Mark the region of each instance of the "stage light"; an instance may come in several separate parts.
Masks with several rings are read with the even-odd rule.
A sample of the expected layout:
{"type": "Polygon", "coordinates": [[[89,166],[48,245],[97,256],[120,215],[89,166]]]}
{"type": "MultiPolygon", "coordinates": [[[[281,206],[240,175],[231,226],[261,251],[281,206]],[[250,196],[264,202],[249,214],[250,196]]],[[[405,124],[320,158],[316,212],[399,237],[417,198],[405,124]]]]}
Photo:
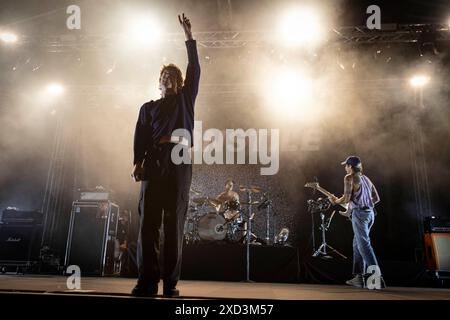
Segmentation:
{"type": "Polygon", "coordinates": [[[416,75],[412,77],[411,78],[409,81],[410,85],[415,88],[419,88],[423,87],[429,83],[430,79],[428,76],[424,75],[416,75]]]}
{"type": "Polygon", "coordinates": [[[4,33],[0,33],[0,38],[3,42],[8,43],[13,43],[17,42],[18,38],[15,34],[7,32],[2,32],[4,33]]]}
{"type": "Polygon", "coordinates": [[[274,73],[273,76],[268,77],[268,82],[265,87],[264,91],[269,102],[269,105],[276,106],[276,113],[284,117],[294,117],[304,112],[303,107],[312,101],[312,92],[313,90],[312,81],[300,72],[291,70],[279,70],[274,73]]]}
{"type": "Polygon", "coordinates": [[[256,76],[260,82],[258,86],[261,103],[269,120],[282,125],[297,125],[301,122],[314,121],[321,113],[322,105],[320,101],[320,94],[318,94],[318,82],[311,77],[309,71],[302,67],[293,65],[291,66],[276,67],[268,65],[261,73],[256,76]]]}
{"type": "Polygon", "coordinates": [[[145,48],[155,44],[159,42],[161,38],[162,31],[158,23],[155,18],[150,15],[143,15],[141,16],[136,16],[130,19],[127,23],[125,30],[124,36],[126,41],[129,41],[131,45],[145,48]]]}
{"type": "Polygon", "coordinates": [[[324,24],[318,12],[310,8],[296,8],[288,11],[281,16],[278,28],[278,35],[282,44],[286,46],[294,47],[295,46],[305,46],[309,45],[315,46],[325,39],[325,29],[324,24]]]}
{"type": "Polygon", "coordinates": [[[50,83],[46,88],[46,93],[47,93],[53,96],[58,96],[64,93],[64,88],[61,84],[57,83],[50,83]]]}

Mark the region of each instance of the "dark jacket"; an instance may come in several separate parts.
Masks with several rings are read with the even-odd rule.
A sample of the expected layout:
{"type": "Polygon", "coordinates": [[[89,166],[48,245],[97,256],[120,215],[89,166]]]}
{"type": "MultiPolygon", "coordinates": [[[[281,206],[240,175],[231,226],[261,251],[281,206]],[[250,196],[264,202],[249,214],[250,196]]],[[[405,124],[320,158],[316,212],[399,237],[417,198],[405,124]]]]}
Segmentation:
{"type": "Polygon", "coordinates": [[[192,146],[194,122],[194,108],[196,97],[198,92],[200,75],[200,67],[195,39],[186,41],[186,42],[188,58],[188,64],[184,84],[181,90],[175,95],[169,95],[163,98],[145,103],[140,110],[136,126],[134,137],[134,164],[141,161],[146,157],[151,157],[151,151],[153,146],[157,144],[162,136],[171,136],[173,131],[177,129],[186,129],[190,135],[189,140],[192,146]]]}

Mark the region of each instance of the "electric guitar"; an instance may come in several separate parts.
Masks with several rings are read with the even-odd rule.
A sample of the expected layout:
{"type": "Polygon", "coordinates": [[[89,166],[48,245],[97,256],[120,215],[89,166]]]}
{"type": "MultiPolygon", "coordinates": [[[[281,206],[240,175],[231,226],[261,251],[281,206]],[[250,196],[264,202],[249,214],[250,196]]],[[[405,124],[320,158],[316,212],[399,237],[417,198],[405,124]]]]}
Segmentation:
{"type": "MultiPolygon", "coordinates": [[[[323,194],[328,197],[332,197],[334,195],[333,194],[321,187],[318,182],[307,182],[305,185],[305,187],[311,188],[317,190],[323,194]]],[[[351,218],[351,210],[349,210],[348,205],[349,204],[340,204],[338,205],[346,211],[338,211],[339,214],[349,219],[351,218]]]]}

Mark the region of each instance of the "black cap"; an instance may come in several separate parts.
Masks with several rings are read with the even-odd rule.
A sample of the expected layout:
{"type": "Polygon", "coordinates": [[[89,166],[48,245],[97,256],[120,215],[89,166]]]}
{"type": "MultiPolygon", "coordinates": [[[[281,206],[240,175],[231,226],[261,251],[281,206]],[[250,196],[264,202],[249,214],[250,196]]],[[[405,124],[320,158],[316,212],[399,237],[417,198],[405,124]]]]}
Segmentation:
{"type": "Polygon", "coordinates": [[[356,167],[361,165],[361,159],[357,156],[348,156],[346,160],[341,163],[341,165],[348,165],[356,167]]]}

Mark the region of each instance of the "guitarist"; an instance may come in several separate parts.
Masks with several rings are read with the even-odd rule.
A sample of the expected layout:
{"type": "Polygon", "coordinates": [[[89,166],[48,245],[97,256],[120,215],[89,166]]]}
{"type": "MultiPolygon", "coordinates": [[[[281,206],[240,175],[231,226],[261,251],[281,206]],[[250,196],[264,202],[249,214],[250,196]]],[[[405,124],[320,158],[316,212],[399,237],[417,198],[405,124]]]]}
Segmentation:
{"type": "MultiPolygon", "coordinates": [[[[369,233],[375,219],[374,206],[381,200],[374,185],[368,177],[362,174],[362,163],[359,157],[355,156],[349,156],[345,161],[341,163],[345,168],[347,174],[344,178],[344,192],[343,196],[339,198],[333,195],[329,197],[330,201],[334,204],[348,204],[352,219],[352,228],[354,233],[353,244],[353,270],[354,278],[345,282],[349,285],[364,288],[364,277],[368,266],[378,266],[378,262],[371,244],[369,233]]],[[[381,277],[381,287],[386,287],[381,277]]]]}

